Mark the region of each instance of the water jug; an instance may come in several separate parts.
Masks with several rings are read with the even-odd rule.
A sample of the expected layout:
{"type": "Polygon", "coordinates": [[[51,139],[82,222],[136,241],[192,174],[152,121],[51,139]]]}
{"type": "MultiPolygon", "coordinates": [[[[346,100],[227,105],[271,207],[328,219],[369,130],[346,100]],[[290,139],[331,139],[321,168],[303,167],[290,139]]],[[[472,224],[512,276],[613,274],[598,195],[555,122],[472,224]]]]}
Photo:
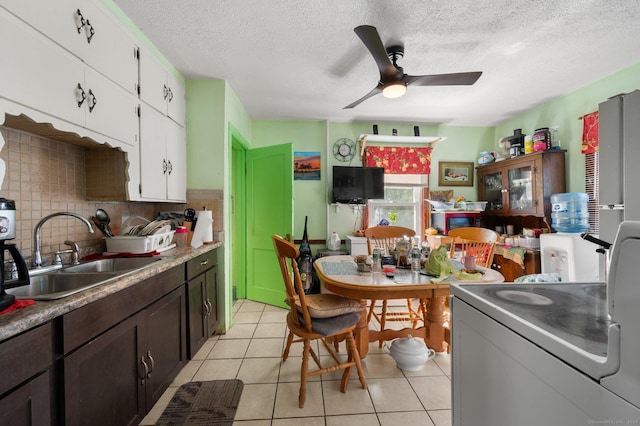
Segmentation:
{"type": "Polygon", "coordinates": [[[341,240],[339,236],[336,232],[333,232],[327,242],[327,247],[329,250],[336,251],[340,250],[341,242],[341,240]]]}
{"type": "Polygon", "coordinates": [[[562,193],[551,195],[552,214],[551,212],[552,226],[558,233],[579,233],[586,232],[589,228],[588,194],[584,193],[562,193]]]}

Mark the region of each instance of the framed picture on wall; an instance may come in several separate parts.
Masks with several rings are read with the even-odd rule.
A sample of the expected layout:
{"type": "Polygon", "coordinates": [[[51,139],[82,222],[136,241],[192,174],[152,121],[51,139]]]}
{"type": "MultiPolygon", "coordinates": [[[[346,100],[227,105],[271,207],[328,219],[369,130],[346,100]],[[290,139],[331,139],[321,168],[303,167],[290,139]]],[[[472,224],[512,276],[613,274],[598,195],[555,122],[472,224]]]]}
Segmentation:
{"type": "Polygon", "coordinates": [[[320,152],[294,152],[294,180],[320,180],[321,176],[321,156],[320,152]]]}
{"type": "Polygon", "coordinates": [[[474,162],[449,162],[443,161],[439,163],[439,186],[473,186],[474,168],[474,162]]]}

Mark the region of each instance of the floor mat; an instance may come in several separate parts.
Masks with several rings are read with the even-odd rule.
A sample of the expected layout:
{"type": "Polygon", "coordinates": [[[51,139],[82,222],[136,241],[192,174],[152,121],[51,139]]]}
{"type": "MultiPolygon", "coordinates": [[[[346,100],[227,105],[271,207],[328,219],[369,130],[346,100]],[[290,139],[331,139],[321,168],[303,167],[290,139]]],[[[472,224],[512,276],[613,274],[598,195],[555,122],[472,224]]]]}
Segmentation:
{"type": "Polygon", "coordinates": [[[243,388],[243,382],[239,380],[218,380],[214,381],[204,381],[190,382],[183,385],[178,389],[161,416],[156,425],[182,425],[186,426],[207,425],[232,425],[243,388]]]}

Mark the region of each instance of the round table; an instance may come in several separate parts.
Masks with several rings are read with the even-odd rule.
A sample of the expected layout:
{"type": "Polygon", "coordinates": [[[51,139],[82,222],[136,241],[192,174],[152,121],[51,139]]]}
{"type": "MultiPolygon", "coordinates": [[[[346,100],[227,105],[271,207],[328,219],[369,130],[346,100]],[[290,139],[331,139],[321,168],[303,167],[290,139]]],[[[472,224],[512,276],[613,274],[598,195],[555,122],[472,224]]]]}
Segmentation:
{"type": "Polygon", "coordinates": [[[405,270],[398,270],[395,276],[391,278],[382,273],[358,272],[352,256],[322,256],[313,263],[324,290],[361,301],[363,308],[355,333],[356,342],[360,355],[363,359],[368,352],[368,343],[380,340],[389,340],[410,335],[423,338],[427,346],[438,352],[446,351],[450,343],[446,312],[445,302],[450,293],[449,286],[450,282],[461,283],[496,283],[503,282],[504,278],[499,272],[485,268],[477,268],[484,273],[480,280],[461,280],[438,283],[431,283],[429,276],[405,270]],[[423,326],[416,328],[373,330],[368,329],[366,306],[368,300],[387,300],[417,298],[423,308],[423,326]]]}

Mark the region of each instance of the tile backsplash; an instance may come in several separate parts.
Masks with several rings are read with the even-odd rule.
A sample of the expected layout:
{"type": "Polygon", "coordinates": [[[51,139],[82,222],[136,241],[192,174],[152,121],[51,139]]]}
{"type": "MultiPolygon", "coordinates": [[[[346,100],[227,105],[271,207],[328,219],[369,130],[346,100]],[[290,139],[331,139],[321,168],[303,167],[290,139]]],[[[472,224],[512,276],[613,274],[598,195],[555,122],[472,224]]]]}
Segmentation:
{"type": "MultiPolygon", "coordinates": [[[[5,142],[0,152],[0,157],[6,164],[4,181],[0,190],[0,197],[16,200],[16,239],[11,242],[16,244],[30,266],[33,247],[34,227],[44,217],[55,212],[67,211],[76,213],[88,219],[100,208],[106,210],[111,218],[111,226],[116,234],[129,216],[140,216],[150,220],[155,219],[160,211],[173,211],[182,212],[187,206],[199,210],[204,206],[213,211],[214,223],[214,238],[222,229],[222,190],[187,190],[187,204],[141,202],[87,201],[86,167],[91,167],[92,163],[87,161],[87,148],[54,140],[0,125],[0,133],[5,142]]],[[[94,234],[90,234],[85,224],[73,217],[63,216],[52,218],[44,224],[41,230],[41,253],[46,264],[50,263],[52,252],[69,248],[63,242],[70,239],[80,246],[82,256],[94,252],[101,252],[105,250],[104,236],[96,229],[94,234]]],[[[105,178],[122,179],[121,175],[105,178]]]]}

